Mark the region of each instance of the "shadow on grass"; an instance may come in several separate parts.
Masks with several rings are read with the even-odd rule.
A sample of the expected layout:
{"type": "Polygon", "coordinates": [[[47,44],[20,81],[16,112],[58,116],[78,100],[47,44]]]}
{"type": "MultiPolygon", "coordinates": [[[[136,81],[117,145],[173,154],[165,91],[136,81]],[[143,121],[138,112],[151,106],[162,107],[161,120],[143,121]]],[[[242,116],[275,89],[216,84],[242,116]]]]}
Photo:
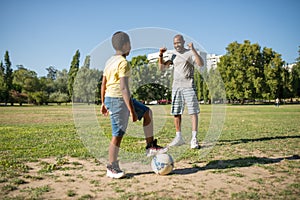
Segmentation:
{"type": "Polygon", "coordinates": [[[219,144],[216,145],[225,145],[222,143],[238,144],[242,143],[255,142],[264,141],[273,140],[290,139],[300,138],[299,134],[294,136],[282,136],[266,137],[260,138],[246,139],[230,140],[218,140],[218,142],[219,144]]]}
{"type": "Polygon", "coordinates": [[[236,159],[226,160],[218,160],[210,161],[206,166],[200,167],[196,167],[180,169],[176,169],[171,173],[175,174],[179,174],[183,175],[197,173],[197,172],[202,170],[217,169],[224,169],[240,167],[248,167],[257,164],[267,164],[278,163],[285,159],[288,160],[299,160],[300,156],[298,155],[294,155],[289,157],[276,158],[256,157],[249,157],[236,159]]]}

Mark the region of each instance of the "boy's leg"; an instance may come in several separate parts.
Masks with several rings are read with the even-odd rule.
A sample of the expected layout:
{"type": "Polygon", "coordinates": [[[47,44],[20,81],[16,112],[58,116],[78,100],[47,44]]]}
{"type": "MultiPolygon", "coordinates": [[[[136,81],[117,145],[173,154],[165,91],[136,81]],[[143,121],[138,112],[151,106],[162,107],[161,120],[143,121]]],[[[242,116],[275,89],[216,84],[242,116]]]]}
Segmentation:
{"type": "Polygon", "coordinates": [[[136,112],[138,116],[139,121],[140,120],[143,118],[143,127],[145,138],[147,144],[146,148],[146,152],[147,156],[152,156],[159,153],[163,153],[167,151],[167,149],[157,145],[157,141],[158,140],[154,139],[153,128],[153,121],[152,110],[148,107],[134,99],[133,100],[133,105],[136,112]]]}
{"type": "Polygon", "coordinates": [[[129,113],[128,109],[122,98],[116,98],[106,97],[105,100],[105,104],[107,108],[110,112],[110,117],[112,129],[112,138],[110,144],[109,143],[108,156],[109,162],[107,166],[107,176],[113,178],[120,178],[124,176],[126,174],[119,168],[118,157],[119,151],[122,139],[126,131],[128,123],[129,113]]]}
{"type": "Polygon", "coordinates": [[[113,136],[110,143],[109,148],[109,163],[111,164],[116,161],[117,161],[118,157],[119,150],[121,142],[123,137],[121,136],[113,136]]]}
{"type": "Polygon", "coordinates": [[[134,99],[133,100],[133,105],[136,112],[138,116],[138,120],[144,119],[143,120],[143,129],[144,133],[147,143],[152,142],[153,140],[153,127],[152,110],[148,107],[134,99]]]}
{"type": "Polygon", "coordinates": [[[153,133],[153,125],[152,114],[152,110],[150,109],[146,111],[143,117],[143,128],[147,144],[152,142],[154,140],[153,133]]]}
{"type": "Polygon", "coordinates": [[[109,162],[107,166],[107,176],[111,178],[121,178],[125,176],[125,172],[120,169],[119,164],[118,157],[120,146],[122,140],[122,136],[113,136],[111,140],[111,142],[109,146],[109,162]]]}

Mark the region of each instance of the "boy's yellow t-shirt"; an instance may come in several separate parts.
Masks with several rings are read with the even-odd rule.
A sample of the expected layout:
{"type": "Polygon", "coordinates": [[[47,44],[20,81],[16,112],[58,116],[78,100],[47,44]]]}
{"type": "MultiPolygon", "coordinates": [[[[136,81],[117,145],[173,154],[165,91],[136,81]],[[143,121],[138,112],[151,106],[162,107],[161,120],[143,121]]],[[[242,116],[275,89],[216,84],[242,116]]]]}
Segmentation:
{"type": "Polygon", "coordinates": [[[110,58],[106,63],[103,76],[106,76],[107,81],[106,86],[106,91],[105,96],[114,97],[122,97],[122,93],[120,87],[120,78],[123,77],[130,77],[130,66],[128,62],[123,56],[119,55],[115,55],[110,58]]]}

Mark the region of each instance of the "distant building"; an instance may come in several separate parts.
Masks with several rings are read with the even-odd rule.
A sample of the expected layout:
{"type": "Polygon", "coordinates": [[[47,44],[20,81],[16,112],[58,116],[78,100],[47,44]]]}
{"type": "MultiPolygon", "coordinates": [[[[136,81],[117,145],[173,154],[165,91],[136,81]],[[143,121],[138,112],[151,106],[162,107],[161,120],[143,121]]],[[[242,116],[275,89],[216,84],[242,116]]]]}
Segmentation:
{"type": "MultiPolygon", "coordinates": [[[[156,53],[151,53],[147,55],[147,60],[149,60],[149,63],[156,63],[158,60],[159,56],[159,52],[154,52],[156,53]]],[[[168,51],[164,54],[164,58],[167,58],[166,54],[170,52],[168,51]]]]}
{"type": "Polygon", "coordinates": [[[297,64],[295,63],[290,63],[292,64],[288,64],[285,66],[289,72],[291,72],[293,67],[297,64]]]}
{"type": "Polygon", "coordinates": [[[208,53],[206,57],[207,63],[207,67],[208,69],[213,68],[214,70],[217,66],[217,62],[218,63],[220,62],[220,58],[224,55],[209,54],[208,53]]]}

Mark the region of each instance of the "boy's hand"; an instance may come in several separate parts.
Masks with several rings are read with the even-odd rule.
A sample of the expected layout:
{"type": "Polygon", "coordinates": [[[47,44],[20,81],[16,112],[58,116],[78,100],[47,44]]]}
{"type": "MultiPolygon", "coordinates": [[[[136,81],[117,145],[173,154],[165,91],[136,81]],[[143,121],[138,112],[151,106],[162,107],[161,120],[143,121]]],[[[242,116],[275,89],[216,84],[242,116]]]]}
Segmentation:
{"type": "Polygon", "coordinates": [[[134,113],[131,113],[132,122],[136,122],[138,120],[138,116],[137,116],[136,112],[132,112],[134,113]]]}
{"type": "Polygon", "coordinates": [[[104,116],[108,116],[108,112],[109,114],[108,110],[104,104],[102,104],[101,107],[100,111],[102,115],[103,114],[104,116]]]}

